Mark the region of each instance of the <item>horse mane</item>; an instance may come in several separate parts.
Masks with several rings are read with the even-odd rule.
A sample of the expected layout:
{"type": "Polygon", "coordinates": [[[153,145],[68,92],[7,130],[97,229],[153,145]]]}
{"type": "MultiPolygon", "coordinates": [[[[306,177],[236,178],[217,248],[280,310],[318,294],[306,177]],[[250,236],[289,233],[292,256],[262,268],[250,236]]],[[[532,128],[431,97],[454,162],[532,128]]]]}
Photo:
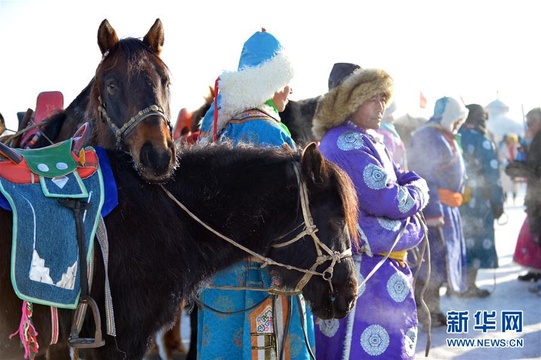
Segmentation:
{"type": "MultiPolygon", "coordinates": [[[[163,67],[169,71],[169,69],[157,52],[146,44],[140,39],[132,37],[128,37],[126,38],[120,39],[116,47],[122,49],[124,53],[129,55],[127,60],[128,64],[128,73],[135,71],[142,66],[140,61],[142,61],[138,53],[142,52],[152,54],[155,58],[163,67]]],[[[109,56],[110,53],[116,51],[116,48],[113,49],[103,57],[109,56]]]]}
{"type": "Polygon", "coordinates": [[[334,177],[342,190],[339,195],[340,195],[341,201],[344,206],[345,217],[345,221],[351,238],[352,244],[358,248],[360,247],[357,228],[358,218],[358,202],[359,200],[353,183],[349,175],[337,165],[330,161],[326,161],[326,165],[329,169],[329,171],[334,177]]]}

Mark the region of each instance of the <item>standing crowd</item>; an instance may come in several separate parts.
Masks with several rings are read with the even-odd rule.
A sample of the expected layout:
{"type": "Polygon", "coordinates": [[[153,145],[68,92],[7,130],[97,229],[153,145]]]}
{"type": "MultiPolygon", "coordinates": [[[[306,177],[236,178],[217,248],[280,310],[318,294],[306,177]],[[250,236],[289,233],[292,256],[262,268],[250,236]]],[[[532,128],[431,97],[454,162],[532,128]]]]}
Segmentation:
{"type": "MultiPolygon", "coordinates": [[[[488,114],[479,103],[466,105],[458,98],[445,96],[437,100],[431,118],[413,133],[409,143],[403,143],[394,126],[393,78],[383,69],[364,68],[353,63],[336,63],[332,68],[328,81],[329,91],[320,97],[312,122],[312,132],[323,156],[343,169],[354,183],[359,201],[358,224],[360,244],[352,249],[359,285],[357,303],[344,319],[321,320],[314,317],[301,295],[282,295],[270,297],[260,289],[270,287],[273,280],[267,268],[255,259],[248,258],[218,273],[202,285],[197,301],[198,307],[197,355],[201,359],[413,359],[416,349],[418,325],[426,329],[447,324],[447,319],[440,306],[440,289],[445,286],[448,296],[486,298],[491,292],[476,286],[478,270],[498,268],[494,224],[502,216],[505,197],[516,200],[517,186],[502,187],[502,173],[507,176],[506,181],[527,178],[526,217],[522,247],[515,256],[526,266],[541,269],[541,250],[539,236],[541,227],[541,108],[534,109],[526,116],[531,139],[524,159],[517,159],[512,135],[505,141],[507,152],[504,159],[487,127],[488,114]],[[257,320],[270,305],[273,330],[257,327],[257,320]],[[280,321],[283,312],[291,314],[289,322],[280,321]],[[229,303],[227,312],[221,309],[229,303]]],[[[221,74],[216,84],[216,98],[201,124],[201,142],[228,141],[236,145],[247,143],[257,146],[297,149],[297,145],[279,116],[287,104],[294,71],[283,47],[273,35],[263,30],[255,33],[244,43],[237,70],[221,74]]]]}

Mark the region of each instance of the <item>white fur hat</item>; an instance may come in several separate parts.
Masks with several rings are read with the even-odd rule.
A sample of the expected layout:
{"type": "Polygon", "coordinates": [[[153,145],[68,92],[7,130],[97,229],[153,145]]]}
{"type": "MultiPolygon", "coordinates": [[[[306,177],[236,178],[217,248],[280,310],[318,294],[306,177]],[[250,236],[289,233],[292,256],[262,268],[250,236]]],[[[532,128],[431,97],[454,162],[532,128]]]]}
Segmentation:
{"type": "Polygon", "coordinates": [[[279,41],[272,35],[264,30],[255,33],[244,43],[237,71],[224,72],[219,78],[218,91],[220,95],[218,127],[218,131],[236,114],[242,111],[260,106],[273,97],[274,93],[284,88],[293,78],[294,72],[290,61],[279,41]]]}
{"type": "Polygon", "coordinates": [[[466,119],[469,111],[464,104],[463,101],[453,97],[442,97],[436,101],[433,118],[436,119],[441,118],[440,123],[443,128],[451,132],[455,132],[459,128],[453,126],[460,118],[463,123],[466,119]]]}

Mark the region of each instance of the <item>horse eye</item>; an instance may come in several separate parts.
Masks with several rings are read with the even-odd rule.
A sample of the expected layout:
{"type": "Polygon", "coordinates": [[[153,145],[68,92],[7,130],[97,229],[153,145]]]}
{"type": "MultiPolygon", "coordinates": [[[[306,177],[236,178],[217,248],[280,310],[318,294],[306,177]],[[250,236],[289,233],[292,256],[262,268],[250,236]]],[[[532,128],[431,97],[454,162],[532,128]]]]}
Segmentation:
{"type": "Polygon", "coordinates": [[[344,229],[346,223],[344,218],[339,218],[335,217],[330,219],[331,226],[334,230],[338,231],[344,229]]]}
{"type": "Polygon", "coordinates": [[[169,89],[171,85],[171,83],[169,79],[170,78],[164,77],[162,80],[162,84],[164,87],[165,88],[169,89]]]}
{"type": "Polygon", "coordinates": [[[112,96],[115,95],[117,88],[115,84],[108,84],[107,86],[107,90],[108,94],[112,96]]]}

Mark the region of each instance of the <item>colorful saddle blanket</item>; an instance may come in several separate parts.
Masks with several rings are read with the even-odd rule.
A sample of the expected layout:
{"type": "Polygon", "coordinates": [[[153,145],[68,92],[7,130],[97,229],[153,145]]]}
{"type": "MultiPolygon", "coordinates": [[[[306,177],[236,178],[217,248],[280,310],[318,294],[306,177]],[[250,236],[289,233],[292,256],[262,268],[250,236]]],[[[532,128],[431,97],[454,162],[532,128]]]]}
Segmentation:
{"type": "Polygon", "coordinates": [[[0,191],[8,202],[13,214],[11,273],[12,284],[19,298],[35,303],[70,309],[76,308],[80,293],[80,261],[86,261],[88,265],[93,253],[94,239],[104,201],[104,182],[96,150],[90,147],[83,149],[77,154],[72,151],[72,139],[41,149],[11,149],[22,156],[23,160],[18,163],[0,157],[0,191]],[[76,199],[88,205],[82,213],[86,259],[79,259],[79,246],[77,240],[76,216],[73,209],[61,204],[60,199],[76,199]]]}

